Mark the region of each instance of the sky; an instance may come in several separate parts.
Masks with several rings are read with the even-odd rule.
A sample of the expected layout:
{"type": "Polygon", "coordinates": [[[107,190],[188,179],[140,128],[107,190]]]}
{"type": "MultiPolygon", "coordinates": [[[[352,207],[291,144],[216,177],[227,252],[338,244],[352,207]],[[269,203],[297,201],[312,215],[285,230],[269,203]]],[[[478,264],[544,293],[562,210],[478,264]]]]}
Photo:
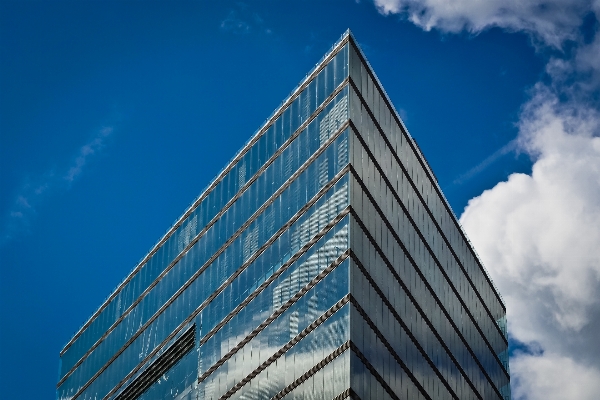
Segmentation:
{"type": "Polygon", "coordinates": [[[600,213],[600,0],[455,0],[358,0],[268,2],[10,1],[0,0],[0,391],[2,398],[37,399],[55,397],[59,350],[305,76],[346,29],[351,29],[408,129],[425,154],[447,198],[507,303],[511,354],[510,364],[513,399],[593,399],[600,393],[600,213]]]}

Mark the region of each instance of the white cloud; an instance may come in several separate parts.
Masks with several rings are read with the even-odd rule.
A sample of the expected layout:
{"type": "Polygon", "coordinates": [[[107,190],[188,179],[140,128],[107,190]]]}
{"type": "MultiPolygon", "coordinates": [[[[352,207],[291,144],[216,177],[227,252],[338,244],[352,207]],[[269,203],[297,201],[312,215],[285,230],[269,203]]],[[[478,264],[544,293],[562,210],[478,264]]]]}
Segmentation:
{"type": "Polygon", "coordinates": [[[520,147],[536,159],[531,174],[515,174],[470,201],[461,218],[461,222],[506,301],[510,335],[518,341],[539,347],[543,353],[537,355],[521,354],[510,361],[516,398],[530,399],[595,398],[600,391],[600,379],[594,380],[590,376],[600,377],[600,343],[597,338],[600,319],[600,139],[600,117],[597,111],[583,106],[573,107],[560,103],[552,91],[540,85],[536,94],[524,109],[520,127],[520,147]],[[587,391],[593,381],[595,391],[587,391]],[[562,390],[551,390],[558,385],[562,390]],[[572,389],[568,397],[563,394],[572,389]]]}
{"type": "Polygon", "coordinates": [[[38,176],[30,177],[25,181],[16,195],[12,207],[8,212],[7,219],[0,238],[0,244],[4,244],[20,233],[28,232],[32,221],[36,214],[36,209],[48,195],[54,192],[68,190],[73,182],[79,177],[91,157],[99,152],[104,148],[107,139],[113,132],[113,127],[104,127],[99,129],[89,142],[80,147],[72,162],[62,172],[53,168],[38,176]]]}
{"type": "Polygon", "coordinates": [[[574,39],[577,35],[577,30],[580,25],[582,17],[590,7],[590,1],[582,0],[373,0],[377,8],[383,15],[400,14],[416,25],[426,30],[437,29],[447,32],[455,33],[465,31],[476,33],[491,27],[498,27],[513,31],[526,31],[545,43],[559,48],[565,39],[574,39]]]}
{"type": "Polygon", "coordinates": [[[511,365],[511,371],[517,378],[513,380],[513,389],[512,398],[516,400],[525,399],[537,400],[558,399],[596,399],[600,390],[600,372],[596,367],[583,366],[575,362],[571,358],[558,356],[554,354],[541,356],[525,355],[521,354],[513,358],[511,365]]]}
{"type": "Polygon", "coordinates": [[[509,306],[509,319],[512,324],[511,333],[520,341],[540,341],[545,332],[537,333],[535,328],[544,321],[560,331],[578,331],[589,322],[588,308],[600,305],[600,152],[600,138],[596,137],[599,128],[597,115],[563,115],[550,100],[537,105],[534,100],[528,119],[522,122],[522,147],[539,157],[533,166],[532,175],[513,174],[508,179],[470,201],[462,216],[461,221],[503,293],[509,306]],[[532,298],[528,307],[519,307],[527,298],[532,298]],[[531,316],[532,307],[540,306],[531,316]],[[577,134],[570,133],[571,128],[577,130],[577,134]]]}
{"type": "MultiPolygon", "coordinates": [[[[600,0],[373,0],[381,14],[399,14],[425,30],[436,29],[448,33],[467,31],[475,34],[492,27],[529,33],[535,46],[551,49],[546,67],[547,79],[533,88],[530,100],[522,107],[516,149],[530,155],[534,162],[531,174],[515,174],[470,201],[461,217],[461,222],[506,301],[510,336],[532,351],[517,351],[511,359],[513,399],[596,399],[600,390],[600,231],[600,38],[598,23],[584,35],[581,30],[586,16],[595,15],[596,21],[600,18],[600,0]]],[[[477,173],[481,165],[468,172],[477,173]]]]}

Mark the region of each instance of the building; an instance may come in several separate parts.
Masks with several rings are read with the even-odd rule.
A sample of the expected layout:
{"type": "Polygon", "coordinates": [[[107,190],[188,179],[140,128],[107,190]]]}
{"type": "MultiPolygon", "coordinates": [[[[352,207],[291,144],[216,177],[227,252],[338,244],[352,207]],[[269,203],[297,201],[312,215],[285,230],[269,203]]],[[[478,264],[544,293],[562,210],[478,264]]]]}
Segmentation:
{"type": "Polygon", "coordinates": [[[350,32],[346,32],[269,119],[62,350],[57,399],[279,399],[286,398],[343,399],[510,399],[505,305],[454,216],[420,150],[407,131],[350,32]]]}

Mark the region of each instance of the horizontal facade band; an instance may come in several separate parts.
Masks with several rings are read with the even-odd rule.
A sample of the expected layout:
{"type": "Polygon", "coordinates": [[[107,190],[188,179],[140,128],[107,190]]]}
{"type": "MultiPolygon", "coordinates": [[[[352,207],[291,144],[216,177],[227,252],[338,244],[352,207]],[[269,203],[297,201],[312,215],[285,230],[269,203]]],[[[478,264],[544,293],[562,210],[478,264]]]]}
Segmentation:
{"type": "Polygon", "coordinates": [[[343,345],[339,347],[310,369],[281,391],[271,398],[271,400],[280,400],[311,377],[344,352],[350,347],[350,341],[346,341],[343,345]]]}
{"type": "Polygon", "coordinates": [[[290,299],[279,308],[241,341],[218,361],[204,372],[198,379],[198,383],[201,383],[228,360],[232,357],[245,345],[249,342],[268,326],[276,319],[294,304],[305,294],[324,278],[339,265],[349,257],[349,249],[341,255],[318,275],[313,279],[290,299]]]}
{"type": "MultiPolygon", "coordinates": [[[[414,375],[408,366],[399,356],[392,347],[388,340],[383,335],[357,301],[355,297],[351,296],[350,302],[377,337],[386,348],[389,353],[409,377],[413,383],[425,398],[429,400],[433,399],[414,375]]],[[[458,398],[454,392],[451,389],[448,384],[436,368],[432,364],[432,368],[436,373],[453,398],[458,398]]],[[[356,255],[352,258],[356,263],[356,255]]]]}
{"type": "Polygon", "coordinates": [[[294,345],[307,336],[349,302],[349,294],[340,299],[337,303],[324,313],[311,324],[293,338],[285,345],[268,359],[259,366],[253,372],[237,383],[218,400],[224,400],[229,398],[249,382],[261,372],[292,348],[294,345]]]}
{"type": "Polygon", "coordinates": [[[350,347],[352,351],[359,359],[368,370],[371,374],[378,382],[383,388],[390,397],[395,400],[400,400],[400,398],[392,389],[381,375],[377,371],[375,368],[363,354],[357,346],[351,340],[350,347]]]}
{"type": "Polygon", "coordinates": [[[359,396],[350,388],[344,391],[337,396],[332,399],[335,400],[343,400],[349,398],[352,400],[361,400],[359,396]]]}

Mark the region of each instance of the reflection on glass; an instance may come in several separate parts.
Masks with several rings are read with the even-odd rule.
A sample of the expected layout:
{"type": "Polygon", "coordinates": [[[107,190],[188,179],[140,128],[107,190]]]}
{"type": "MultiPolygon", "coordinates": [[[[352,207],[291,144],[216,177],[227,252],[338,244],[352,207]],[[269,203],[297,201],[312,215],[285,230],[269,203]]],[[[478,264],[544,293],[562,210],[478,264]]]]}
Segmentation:
{"type": "Polygon", "coordinates": [[[349,31],[233,159],[62,351],[57,399],[123,399],[161,362],[190,326],[196,326],[193,351],[177,355],[164,372],[138,399],[327,399],[355,395],[365,399],[419,398],[510,399],[505,305],[451,211],[425,159],[406,130],[349,31]]]}

